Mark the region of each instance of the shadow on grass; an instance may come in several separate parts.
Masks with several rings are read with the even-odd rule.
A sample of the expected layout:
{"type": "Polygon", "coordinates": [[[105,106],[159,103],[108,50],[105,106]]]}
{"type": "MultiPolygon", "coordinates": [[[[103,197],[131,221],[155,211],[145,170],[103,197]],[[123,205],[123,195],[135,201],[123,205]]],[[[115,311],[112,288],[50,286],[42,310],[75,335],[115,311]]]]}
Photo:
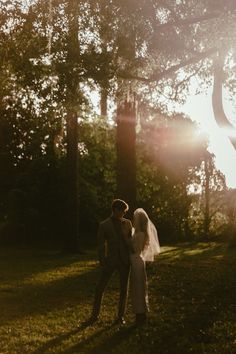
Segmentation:
{"type": "MultiPolygon", "coordinates": [[[[115,350],[115,347],[120,345],[121,342],[126,340],[129,335],[133,332],[135,327],[133,326],[121,328],[116,328],[112,325],[111,325],[98,330],[94,333],[90,335],[86,338],[64,350],[57,349],[57,354],[67,354],[80,353],[84,349],[88,354],[92,354],[107,353],[111,348],[115,350]],[[94,341],[99,340],[99,337],[101,342],[97,345],[96,343],[92,349],[88,348],[86,351],[86,346],[91,344],[94,341]],[[102,337],[107,331],[107,336],[101,341],[102,337]]],[[[65,341],[76,335],[80,333],[84,330],[90,326],[83,324],[77,329],[70,331],[47,342],[30,354],[42,354],[53,351],[65,341]]]]}
{"type": "Polygon", "coordinates": [[[65,350],[60,352],[60,354],[76,354],[81,352],[82,350],[88,354],[94,354],[109,353],[112,348],[113,352],[122,342],[126,341],[131,334],[134,330],[135,326],[124,327],[122,328],[111,326],[102,329],[98,331],[92,335],[78,343],[70,347],[65,350]],[[92,348],[86,348],[87,344],[91,346],[92,342],[97,340],[98,343],[95,342],[92,348]],[[104,338],[101,335],[106,334],[104,338]]]}
{"type": "Polygon", "coordinates": [[[1,314],[0,321],[0,325],[10,324],[10,322],[29,316],[39,314],[44,314],[55,309],[62,311],[68,307],[73,307],[79,304],[91,303],[99,270],[94,260],[95,258],[92,252],[82,255],[64,255],[58,252],[27,251],[4,249],[0,251],[0,277],[1,281],[0,292],[0,310],[1,314]]]}
{"type": "MultiPolygon", "coordinates": [[[[94,346],[95,347],[87,352],[88,354],[92,354],[109,353],[110,349],[112,348],[113,352],[122,342],[125,342],[128,338],[135,330],[135,326],[131,326],[122,328],[117,331],[110,336],[104,341],[94,346]]],[[[62,354],[67,354],[67,352],[65,353],[62,354]]]]}
{"type": "Polygon", "coordinates": [[[1,280],[9,280],[22,281],[36,274],[50,271],[55,269],[59,269],[63,267],[69,266],[80,261],[87,261],[96,259],[95,253],[88,252],[82,255],[78,254],[64,254],[59,251],[48,251],[26,250],[20,250],[5,248],[0,248],[0,276],[1,280]]]}
{"type": "MultiPolygon", "coordinates": [[[[30,354],[43,354],[48,351],[51,351],[62,344],[62,342],[67,340],[71,338],[71,337],[80,333],[87,329],[90,326],[85,323],[83,323],[77,328],[59,336],[47,342],[35,351],[30,354]]],[[[87,344],[93,339],[95,339],[104,333],[107,329],[107,327],[104,328],[98,331],[74,346],[73,346],[69,348],[65,350],[67,351],[58,351],[58,354],[61,353],[73,353],[75,347],[75,350],[80,349],[87,344]]],[[[75,352],[78,353],[78,351],[75,352]]]]}
{"type": "Polygon", "coordinates": [[[95,283],[96,285],[99,270],[97,268],[93,268],[81,274],[76,274],[60,279],[43,284],[33,284],[35,285],[28,284],[19,289],[13,289],[10,291],[0,291],[0,309],[1,313],[0,324],[5,324],[11,321],[38,314],[46,314],[54,310],[62,311],[68,307],[73,308],[81,304],[90,304],[94,295],[95,283]]]}
{"type": "Polygon", "coordinates": [[[31,353],[34,354],[42,354],[51,349],[59,345],[64,341],[68,339],[72,336],[78,333],[79,331],[79,329],[75,329],[75,330],[70,331],[49,341],[44,344],[39,348],[35,351],[31,353]]]}

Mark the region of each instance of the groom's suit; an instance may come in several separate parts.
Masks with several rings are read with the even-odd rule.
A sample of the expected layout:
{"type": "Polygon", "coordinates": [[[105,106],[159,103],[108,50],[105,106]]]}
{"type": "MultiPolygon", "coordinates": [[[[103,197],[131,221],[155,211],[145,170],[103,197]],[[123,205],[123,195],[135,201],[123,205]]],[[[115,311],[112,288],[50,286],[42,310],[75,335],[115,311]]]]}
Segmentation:
{"type": "Polygon", "coordinates": [[[102,265],[101,275],[96,288],[93,310],[93,316],[97,317],[99,315],[103,294],[107,284],[115,270],[118,270],[120,278],[120,297],[118,309],[118,318],[122,318],[125,312],[128,288],[128,282],[130,270],[130,256],[129,258],[131,243],[132,225],[130,221],[124,218],[120,220],[112,216],[100,223],[98,234],[98,256],[101,267],[102,265]]]}

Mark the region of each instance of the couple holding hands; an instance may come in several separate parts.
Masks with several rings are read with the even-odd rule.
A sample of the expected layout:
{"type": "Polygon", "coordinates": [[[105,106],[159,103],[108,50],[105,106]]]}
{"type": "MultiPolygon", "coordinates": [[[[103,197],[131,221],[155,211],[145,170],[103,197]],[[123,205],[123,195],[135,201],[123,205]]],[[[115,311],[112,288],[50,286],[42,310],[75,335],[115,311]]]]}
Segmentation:
{"type": "Polygon", "coordinates": [[[98,254],[101,267],[101,273],[96,288],[92,313],[88,323],[93,324],[98,320],[102,299],[105,289],[114,272],[118,270],[120,282],[120,294],[118,308],[118,315],[115,324],[125,324],[124,316],[125,312],[128,292],[129,274],[130,276],[131,300],[133,310],[135,317],[136,325],[141,325],[146,323],[146,314],[148,310],[148,297],[147,280],[145,263],[148,261],[153,262],[154,256],[160,253],[160,247],[156,229],[145,211],[141,207],[135,210],[133,216],[133,226],[130,220],[124,218],[125,213],[128,211],[129,207],[127,203],[120,199],[115,199],[112,203],[112,213],[110,217],[100,223],[98,233],[98,254]]]}

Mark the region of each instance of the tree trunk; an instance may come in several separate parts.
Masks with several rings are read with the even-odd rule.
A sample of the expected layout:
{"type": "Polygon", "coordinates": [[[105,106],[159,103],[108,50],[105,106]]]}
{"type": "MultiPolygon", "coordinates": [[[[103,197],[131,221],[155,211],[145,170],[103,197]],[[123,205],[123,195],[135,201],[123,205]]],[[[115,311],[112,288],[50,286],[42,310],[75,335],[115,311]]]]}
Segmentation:
{"type": "Polygon", "coordinates": [[[65,238],[64,250],[68,252],[78,252],[78,171],[78,125],[77,121],[78,115],[77,108],[79,83],[76,73],[74,69],[79,59],[78,25],[78,0],[72,0],[68,2],[68,15],[69,23],[68,46],[67,63],[68,67],[67,80],[67,114],[66,118],[67,150],[67,234],[65,238]]]}
{"type": "Polygon", "coordinates": [[[107,117],[107,105],[108,95],[108,91],[106,87],[101,87],[100,92],[100,115],[104,117],[107,117]]]}
{"type": "Polygon", "coordinates": [[[72,252],[78,250],[78,189],[77,183],[78,161],[78,148],[77,150],[78,143],[77,128],[78,130],[77,121],[77,111],[67,109],[67,114],[67,233],[64,248],[67,251],[72,252]]]}
{"type": "Polygon", "coordinates": [[[204,163],[205,181],[205,203],[204,222],[204,234],[206,239],[210,238],[209,237],[210,216],[210,184],[209,186],[210,180],[209,161],[207,156],[206,154],[204,163]]]}
{"type": "Polygon", "coordinates": [[[220,128],[227,128],[227,132],[229,139],[236,150],[236,139],[233,135],[236,131],[236,127],[232,125],[228,119],[224,111],[223,104],[222,90],[223,80],[224,72],[223,74],[224,59],[223,55],[217,55],[219,56],[215,59],[214,68],[214,81],[212,97],[212,105],[215,119],[217,123],[220,128]]]}
{"type": "Polygon", "coordinates": [[[130,216],[136,206],[136,133],[135,129],[136,127],[136,113],[135,102],[127,101],[127,100],[118,106],[117,113],[117,196],[122,199],[123,199],[129,204],[130,208],[129,214],[130,216]]]}

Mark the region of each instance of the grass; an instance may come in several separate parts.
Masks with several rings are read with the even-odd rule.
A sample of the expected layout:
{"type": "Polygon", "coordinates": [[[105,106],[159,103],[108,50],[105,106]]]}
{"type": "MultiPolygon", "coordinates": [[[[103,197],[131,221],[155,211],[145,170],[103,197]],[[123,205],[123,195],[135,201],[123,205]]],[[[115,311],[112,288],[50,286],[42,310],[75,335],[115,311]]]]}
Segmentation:
{"type": "Polygon", "coordinates": [[[236,353],[236,258],[235,251],[227,249],[226,245],[214,243],[188,244],[163,247],[162,253],[153,264],[148,264],[147,270],[148,274],[150,303],[149,324],[141,329],[136,329],[132,326],[133,317],[129,303],[127,311],[127,325],[121,328],[111,325],[115,317],[118,300],[117,275],[112,279],[104,298],[100,323],[84,329],[81,325],[89,316],[93,299],[95,285],[99,274],[95,251],[88,251],[85,255],[67,256],[55,252],[29,251],[0,249],[0,354],[30,353],[34,354],[53,353],[61,354],[84,353],[122,353],[137,354],[141,353],[206,354],[226,354],[236,353]]]}

